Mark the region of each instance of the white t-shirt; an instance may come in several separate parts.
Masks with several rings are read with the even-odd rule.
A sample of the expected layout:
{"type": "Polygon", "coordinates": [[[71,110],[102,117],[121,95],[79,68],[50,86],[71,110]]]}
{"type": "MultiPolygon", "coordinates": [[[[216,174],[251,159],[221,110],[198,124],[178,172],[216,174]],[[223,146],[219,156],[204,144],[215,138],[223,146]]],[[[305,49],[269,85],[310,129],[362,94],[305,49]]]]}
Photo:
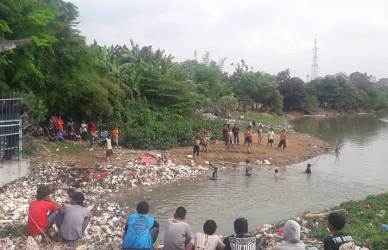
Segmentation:
{"type": "Polygon", "coordinates": [[[111,139],[108,139],[107,137],[106,142],[106,148],[107,150],[111,150],[112,148],[111,139]]]}
{"type": "Polygon", "coordinates": [[[209,235],[202,233],[196,233],[195,237],[194,246],[195,246],[194,249],[197,250],[209,250],[224,249],[225,246],[219,237],[215,235],[209,235]]]}
{"type": "Polygon", "coordinates": [[[274,131],[269,131],[268,134],[268,139],[272,140],[271,139],[273,140],[274,138],[274,131]]]}

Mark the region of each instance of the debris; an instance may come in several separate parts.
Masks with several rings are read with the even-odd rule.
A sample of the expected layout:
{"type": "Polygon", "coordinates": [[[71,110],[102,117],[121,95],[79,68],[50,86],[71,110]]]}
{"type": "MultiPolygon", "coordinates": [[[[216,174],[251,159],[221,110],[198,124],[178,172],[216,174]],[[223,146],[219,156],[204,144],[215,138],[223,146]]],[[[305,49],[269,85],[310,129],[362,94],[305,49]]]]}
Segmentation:
{"type": "MultiPolygon", "coordinates": [[[[201,167],[194,169],[188,166],[174,164],[169,161],[165,164],[160,157],[153,155],[147,155],[143,162],[148,162],[144,165],[136,160],[118,165],[109,165],[97,164],[95,168],[84,168],[59,162],[51,162],[33,167],[30,175],[0,188],[0,201],[7,201],[6,205],[0,206],[0,223],[6,223],[10,221],[16,225],[26,224],[29,202],[35,199],[36,189],[39,184],[49,184],[54,192],[51,198],[60,205],[68,201],[67,188],[79,182],[86,198],[85,203],[92,213],[92,218],[83,237],[88,249],[109,249],[121,247],[123,229],[128,215],[129,207],[122,206],[117,203],[104,198],[107,193],[113,193],[122,190],[129,190],[138,186],[148,186],[161,183],[171,183],[187,179],[193,179],[199,176],[207,168],[201,167]],[[153,165],[149,162],[158,162],[153,165]]],[[[1,239],[0,244],[8,246],[17,245],[26,246],[26,240],[24,236],[15,238],[1,239]],[[5,243],[10,240],[10,244],[5,243]]],[[[18,246],[14,249],[23,249],[18,246]]]]}
{"type": "Polygon", "coordinates": [[[27,239],[27,243],[26,250],[38,250],[40,249],[38,244],[33,237],[29,236],[27,239]]]}

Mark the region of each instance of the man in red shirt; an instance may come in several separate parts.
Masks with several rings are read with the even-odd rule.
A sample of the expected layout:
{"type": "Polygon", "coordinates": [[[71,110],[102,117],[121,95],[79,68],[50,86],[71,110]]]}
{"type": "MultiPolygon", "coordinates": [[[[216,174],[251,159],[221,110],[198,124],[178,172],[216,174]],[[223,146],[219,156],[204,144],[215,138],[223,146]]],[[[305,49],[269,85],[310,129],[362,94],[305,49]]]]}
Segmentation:
{"type": "Polygon", "coordinates": [[[50,199],[50,191],[48,187],[43,185],[39,186],[37,190],[36,201],[32,201],[29,206],[28,219],[28,235],[33,237],[43,235],[48,228],[53,225],[55,217],[55,212],[60,208],[59,205],[54,202],[50,199]]]}
{"type": "Polygon", "coordinates": [[[90,121],[89,128],[89,129],[91,136],[92,141],[90,142],[94,144],[96,140],[97,136],[97,127],[95,122],[93,120],[91,123],[90,121]]]}
{"type": "Polygon", "coordinates": [[[64,125],[64,121],[63,121],[61,116],[60,115],[57,119],[57,126],[58,130],[63,131],[64,125]]]}

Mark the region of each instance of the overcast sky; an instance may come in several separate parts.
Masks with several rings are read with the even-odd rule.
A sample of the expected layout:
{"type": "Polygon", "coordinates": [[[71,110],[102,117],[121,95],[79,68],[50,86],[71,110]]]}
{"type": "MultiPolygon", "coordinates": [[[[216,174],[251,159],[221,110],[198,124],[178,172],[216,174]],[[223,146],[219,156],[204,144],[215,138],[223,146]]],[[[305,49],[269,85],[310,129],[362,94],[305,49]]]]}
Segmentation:
{"type": "Polygon", "coordinates": [[[82,34],[91,42],[96,39],[99,44],[109,45],[129,43],[130,38],[140,45],[151,45],[156,48],[165,49],[180,61],[193,58],[195,48],[199,57],[206,51],[210,52],[210,58],[217,61],[227,56],[226,70],[232,70],[230,63],[243,59],[256,70],[276,73],[289,67],[293,75],[306,79],[311,70],[313,41],[317,37],[319,50],[319,76],[340,72],[350,73],[356,71],[366,72],[379,78],[388,77],[388,0],[211,0],[69,0],[78,6],[80,12],[79,25],[82,34]]]}

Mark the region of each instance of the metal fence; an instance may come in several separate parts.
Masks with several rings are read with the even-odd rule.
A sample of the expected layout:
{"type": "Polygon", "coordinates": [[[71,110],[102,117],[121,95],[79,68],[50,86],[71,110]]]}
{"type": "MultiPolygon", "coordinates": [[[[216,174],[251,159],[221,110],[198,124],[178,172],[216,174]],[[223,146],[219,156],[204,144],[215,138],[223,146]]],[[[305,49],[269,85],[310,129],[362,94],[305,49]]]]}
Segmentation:
{"type": "Polygon", "coordinates": [[[21,98],[13,97],[6,98],[4,97],[0,97],[0,161],[21,160],[22,156],[22,131],[21,108],[21,98]]]}

